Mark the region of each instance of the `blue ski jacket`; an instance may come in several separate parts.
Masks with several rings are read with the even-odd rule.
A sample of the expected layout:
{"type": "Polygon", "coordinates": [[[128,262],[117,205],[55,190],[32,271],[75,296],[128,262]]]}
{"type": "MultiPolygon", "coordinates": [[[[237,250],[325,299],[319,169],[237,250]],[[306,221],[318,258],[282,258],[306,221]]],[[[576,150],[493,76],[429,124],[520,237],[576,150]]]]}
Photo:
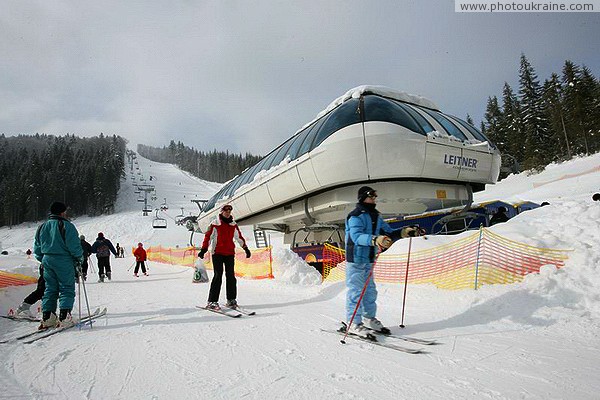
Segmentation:
{"type": "Polygon", "coordinates": [[[345,238],[346,246],[346,261],[354,263],[373,263],[375,258],[375,247],[373,244],[373,238],[381,234],[392,235],[394,231],[381,217],[376,209],[370,210],[361,203],[357,203],[356,208],[347,215],[346,222],[345,238]]]}
{"type": "Polygon", "coordinates": [[[74,262],[82,262],[83,258],[83,252],[77,230],[73,224],[67,220],[57,215],[50,215],[47,221],[42,224],[38,229],[35,236],[33,253],[38,262],[42,262],[44,255],[57,256],[70,256],[74,262]]]}

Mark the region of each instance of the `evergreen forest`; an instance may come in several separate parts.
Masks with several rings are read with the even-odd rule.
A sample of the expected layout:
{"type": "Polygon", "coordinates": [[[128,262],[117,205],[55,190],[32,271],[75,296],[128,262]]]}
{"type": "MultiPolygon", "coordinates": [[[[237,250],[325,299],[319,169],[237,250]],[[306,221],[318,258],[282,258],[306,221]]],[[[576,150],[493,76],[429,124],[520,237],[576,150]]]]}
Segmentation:
{"type": "MultiPolygon", "coordinates": [[[[519,170],[540,170],[550,163],[567,160],[577,155],[588,155],[600,151],[600,82],[587,67],[577,65],[569,60],[565,61],[561,73],[553,73],[541,84],[534,68],[524,54],[521,54],[518,76],[519,87],[516,92],[506,81],[503,88],[501,100],[496,96],[489,97],[484,118],[481,124],[481,128],[488,138],[497,145],[502,154],[503,165],[513,167],[520,166],[519,170]]],[[[504,176],[509,172],[516,172],[516,168],[507,168],[503,169],[504,176]]]]}
{"type": "Polygon", "coordinates": [[[186,146],[180,142],[175,143],[172,139],[168,147],[158,148],[139,144],[136,149],[140,155],[155,162],[170,163],[176,165],[181,169],[188,172],[197,177],[209,181],[222,183],[231,179],[259,161],[262,157],[246,153],[245,155],[219,151],[214,150],[210,152],[202,152],[186,146]]]}
{"type": "Polygon", "coordinates": [[[67,213],[71,217],[81,215],[93,216],[113,212],[120,184],[120,178],[124,176],[126,140],[118,136],[103,136],[80,138],[73,135],[58,136],[37,134],[6,137],[0,134],[0,226],[11,226],[27,221],[44,220],[48,214],[50,204],[54,201],[64,202],[69,208],[67,213]]]}

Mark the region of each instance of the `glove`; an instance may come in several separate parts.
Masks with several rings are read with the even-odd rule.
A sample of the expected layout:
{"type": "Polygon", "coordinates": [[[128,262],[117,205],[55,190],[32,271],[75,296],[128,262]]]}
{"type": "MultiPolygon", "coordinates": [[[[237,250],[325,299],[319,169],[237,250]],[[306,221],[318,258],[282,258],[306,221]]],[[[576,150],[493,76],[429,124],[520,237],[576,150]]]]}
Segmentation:
{"type": "Polygon", "coordinates": [[[244,252],[245,250],[246,258],[250,258],[251,257],[251,253],[248,247],[246,246],[244,246],[243,248],[244,252]]]}
{"type": "Polygon", "coordinates": [[[382,250],[388,249],[393,243],[392,239],[389,237],[385,235],[380,235],[373,238],[374,245],[375,245],[379,247],[382,250]]]}
{"type": "Polygon", "coordinates": [[[202,259],[203,259],[204,256],[208,250],[207,248],[202,248],[200,252],[198,253],[198,257],[202,259]]]}
{"type": "Polygon", "coordinates": [[[403,238],[412,237],[423,236],[427,233],[426,232],[424,228],[420,228],[416,226],[411,226],[403,228],[402,227],[401,233],[401,237],[403,238]]]}
{"type": "Polygon", "coordinates": [[[79,260],[75,260],[74,263],[74,274],[76,279],[78,279],[81,273],[81,264],[79,260]]]}

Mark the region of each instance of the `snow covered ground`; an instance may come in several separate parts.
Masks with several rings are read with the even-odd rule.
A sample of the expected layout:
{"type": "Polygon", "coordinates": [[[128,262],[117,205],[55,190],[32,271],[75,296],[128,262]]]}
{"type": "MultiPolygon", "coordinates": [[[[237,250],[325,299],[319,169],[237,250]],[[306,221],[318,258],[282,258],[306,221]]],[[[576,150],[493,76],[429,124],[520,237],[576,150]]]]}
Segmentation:
{"type": "MultiPolygon", "coordinates": [[[[107,399],[322,399],[480,399],[598,399],[600,391],[600,270],[600,202],[592,202],[591,195],[600,190],[600,154],[548,167],[542,174],[512,176],[476,195],[476,202],[490,199],[548,201],[551,205],[530,211],[492,228],[495,232],[536,246],[574,249],[563,270],[545,267],[539,275],[530,275],[522,283],[461,291],[443,291],[430,286],[409,285],[404,330],[399,329],[403,287],[399,284],[379,284],[379,318],[395,332],[438,340],[440,344],[426,347],[426,354],[410,355],[352,340],[343,346],[336,335],[321,332],[320,328],[335,328],[343,317],[345,290],[344,283],[319,284],[313,270],[280,245],[274,251],[276,279],[268,281],[238,280],[239,302],[257,311],[257,316],[231,319],[197,309],[193,306],[207,302],[208,284],[192,284],[192,271],[188,268],[150,263],[149,277],[134,278],[130,269],[134,258],[112,259],[113,281],[99,285],[93,275],[86,285],[91,307],[108,307],[108,314],[90,329],[72,330],[31,344],[9,343],[0,345],[0,397],[12,398],[107,399]]],[[[221,186],[198,180],[170,165],[140,159],[142,174],[156,176],[158,204],[167,198],[169,228],[160,231],[151,229],[152,216],[143,217],[129,178],[119,195],[118,213],[105,217],[75,219],[75,226],[92,241],[99,232],[129,248],[140,240],[147,245],[186,245],[190,234],[169,219],[180,213],[196,212],[191,198],[206,198],[221,186]]],[[[0,257],[0,269],[34,275],[38,265],[23,254],[31,245],[36,223],[0,229],[0,244],[10,255],[0,257]]],[[[18,305],[33,286],[0,289],[0,314],[18,305]]],[[[36,324],[1,319],[0,340],[34,329],[36,324]]],[[[454,240],[456,236],[413,240],[413,249],[454,240]]],[[[403,252],[407,244],[399,241],[388,251],[403,252]]],[[[243,229],[250,239],[252,231],[243,229]]]]}

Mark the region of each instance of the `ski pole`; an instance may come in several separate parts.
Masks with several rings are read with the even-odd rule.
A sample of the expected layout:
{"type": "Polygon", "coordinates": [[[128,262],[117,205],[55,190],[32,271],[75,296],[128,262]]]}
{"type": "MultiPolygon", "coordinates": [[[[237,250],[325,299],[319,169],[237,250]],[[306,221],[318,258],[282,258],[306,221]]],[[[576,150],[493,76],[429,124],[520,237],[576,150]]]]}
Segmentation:
{"type": "Polygon", "coordinates": [[[96,272],[94,267],[93,265],[92,258],[90,257],[88,257],[88,263],[90,267],[90,271],[91,273],[95,273],[96,272]]]}
{"type": "MultiPolygon", "coordinates": [[[[88,312],[88,316],[91,316],[91,311],[89,306],[89,302],[85,285],[85,281],[82,279],[80,279],[81,284],[83,287],[84,295],[88,312]]],[[[92,322],[90,319],[90,329],[92,329],[92,322]]],[[[81,322],[81,318],[80,316],[80,320],[81,322]]],[[[81,304],[81,299],[80,302],[81,304]]]]}
{"type": "Polygon", "coordinates": [[[346,344],[345,339],[347,338],[351,326],[356,314],[366,290],[372,276],[374,268],[374,263],[371,268],[368,276],[365,283],[352,316],[346,328],[346,331],[344,337],[341,341],[342,344],[346,344]]]}
{"type": "Polygon", "coordinates": [[[136,263],[136,261],[134,261],[132,265],[126,270],[129,271],[130,271],[136,263]]]}
{"type": "Polygon", "coordinates": [[[79,266],[78,264],[76,268],[77,270],[77,274],[78,280],[77,278],[78,290],[78,297],[79,295],[78,307],[79,321],[81,321],[81,305],[82,307],[81,300],[81,281],[83,278],[81,272],[80,264],[79,266]]]}
{"type": "Polygon", "coordinates": [[[401,323],[398,327],[404,328],[405,327],[404,322],[405,302],[407,290],[407,283],[409,267],[411,250],[412,238],[413,237],[409,237],[409,243],[407,259],[406,272],[405,276],[404,289],[402,308],[402,312],[401,323]]]}

